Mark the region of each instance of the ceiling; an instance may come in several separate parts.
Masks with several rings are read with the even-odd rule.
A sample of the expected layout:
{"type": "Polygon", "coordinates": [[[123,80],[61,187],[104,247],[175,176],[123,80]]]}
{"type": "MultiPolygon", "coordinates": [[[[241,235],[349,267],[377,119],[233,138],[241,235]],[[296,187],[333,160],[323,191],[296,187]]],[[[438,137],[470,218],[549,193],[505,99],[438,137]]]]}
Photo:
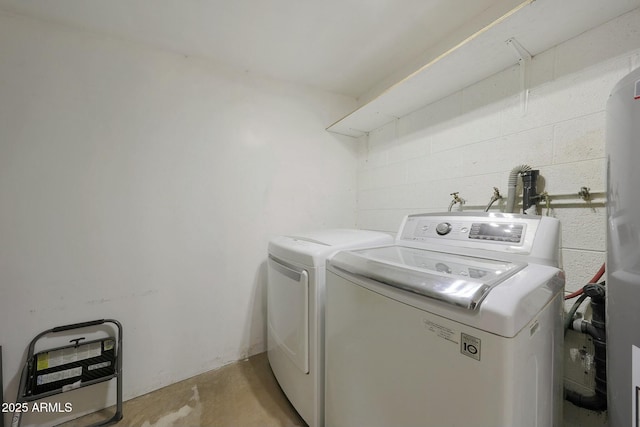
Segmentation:
{"type": "Polygon", "coordinates": [[[503,0],[213,0],[0,0],[0,10],[30,16],[145,44],[183,54],[205,57],[244,71],[307,85],[358,98],[399,70],[405,68],[430,49],[455,34],[466,34],[461,28],[474,28],[471,24],[488,15],[493,5],[515,2],[503,0]]]}

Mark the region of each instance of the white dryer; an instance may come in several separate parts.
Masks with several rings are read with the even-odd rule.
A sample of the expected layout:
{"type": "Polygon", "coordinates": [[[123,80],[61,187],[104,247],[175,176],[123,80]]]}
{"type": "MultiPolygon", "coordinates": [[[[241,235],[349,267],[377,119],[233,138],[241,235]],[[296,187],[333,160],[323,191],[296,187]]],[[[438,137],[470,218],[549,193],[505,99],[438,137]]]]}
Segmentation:
{"type": "Polygon", "coordinates": [[[280,236],[269,241],[267,299],[267,313],[268,335],[267,340],[268,358],[276,379],[292,404],[310,427],[322,427],[324,411],[323,403],[324,389],[324,325],[325,267],[327,257],[341,249],[379,246],[393,243],[393,237],[386,233],[365,230],[337,229],[302,233],[295,236],[280,236]]]}
{"type": "Polygon", "coordinates": [[[392,246],[372,249],[341,251],[329,259],[327,268],[325,425],[329,427],[393,426],[430,427],[559,427],[562,421],[563,301],[564,274],[558,267],[559,221],[548,217],[487,213],[449,213],[407,216],[392,246]]]}

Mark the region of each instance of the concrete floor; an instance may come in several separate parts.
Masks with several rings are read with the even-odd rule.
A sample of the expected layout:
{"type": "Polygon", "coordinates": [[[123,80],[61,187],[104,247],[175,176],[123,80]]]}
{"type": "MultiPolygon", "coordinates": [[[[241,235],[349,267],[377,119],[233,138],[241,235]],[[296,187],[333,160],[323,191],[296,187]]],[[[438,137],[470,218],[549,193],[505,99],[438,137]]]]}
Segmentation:
{"type": "MultiPolygon", "coordinates": [[[[114,426],[127,427],[306,427],[305,423],[289,402],[277,383],[270,368],[265,352],[247,360],[234,363],[125,402],[123,406],[124,419],[114,426]]],[[[564,426],[569,427],[606,425],[606,413],[595,413],[579,409],[565,401],[564,412],[564,426]]],[[[113,413],[113,409],[90,415],[61,425],[59,427],[83,427],[110,417],[113,413]]]]}
{"type": "MultiPolygon", "coordinates": [[[[278,385],[269,366],[265,352],[245,360],[197,376],[125,402],[123,406],[124,419],[115,425],[123,427],[236,427],[281,427],[307,426],[291,405],[278,385]]],[[[85,426],[109,417],[114,413],[105,410],[103,414],[97,413],[63,424],[64,427],[74,427],[85,426]]]]}

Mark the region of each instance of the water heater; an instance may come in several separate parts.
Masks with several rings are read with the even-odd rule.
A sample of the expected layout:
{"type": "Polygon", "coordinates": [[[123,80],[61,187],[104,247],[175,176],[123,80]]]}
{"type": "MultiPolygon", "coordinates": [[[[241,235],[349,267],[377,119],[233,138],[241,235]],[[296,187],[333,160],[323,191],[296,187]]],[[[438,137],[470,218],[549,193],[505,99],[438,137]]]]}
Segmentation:
{"type": "Polygon", "coordinates": [[[640,299],[640,69],[636,69],[616,85],[607,104],[607,199],[607,305],[607,359],[609,427],[640,427],[640,299]]]}

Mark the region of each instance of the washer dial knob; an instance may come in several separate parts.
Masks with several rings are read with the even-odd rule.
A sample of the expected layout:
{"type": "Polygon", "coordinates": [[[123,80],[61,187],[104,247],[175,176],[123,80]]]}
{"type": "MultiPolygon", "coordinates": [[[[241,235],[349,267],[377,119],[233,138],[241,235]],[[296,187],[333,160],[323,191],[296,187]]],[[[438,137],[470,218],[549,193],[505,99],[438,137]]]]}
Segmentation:
{"type": "Polygon", "coordinates": [[[450,223],[446,222],[441,222],[443,223],[439,223],[436,227],[436,230],[437,234],[441,235],[445,235],[449,233],[451,231],[452,227],[450,223]]]}

